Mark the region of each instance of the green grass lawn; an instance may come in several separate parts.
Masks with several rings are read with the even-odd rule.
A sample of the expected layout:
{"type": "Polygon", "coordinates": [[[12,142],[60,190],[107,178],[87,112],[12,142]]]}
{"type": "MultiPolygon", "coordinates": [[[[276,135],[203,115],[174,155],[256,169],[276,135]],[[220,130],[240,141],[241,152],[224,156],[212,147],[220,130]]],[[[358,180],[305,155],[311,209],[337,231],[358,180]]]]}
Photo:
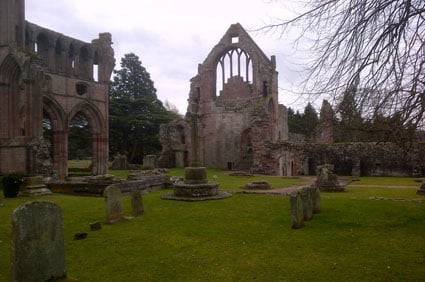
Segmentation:
{"type": "MultiPolygon", "coordinates": [[[[209,181],[220,182],[220,189],[233,190],[244,189],[245,184],[253,181],[260,180],[267,180],[271,184],[272,188],[288,187],[297,185],[307,180],[300,178],[293,177],[289,178],[272,176],[230,176],[228,171],[224,171],[216,169],[208,169],[207,174],[209,181]]],[[[184,177],[184,168],[171,168],[168,175],[180,177],[184,177]]],[[[132,172],[124,170],[109,170],[109,173],[119,177],[126,177],[132,172]]]]}
{"type": "Polygon", "coordinates": [[[415,178],[411,177],[360,177],[360,179],[361,180],[352,182],[351,184],[360,185],[380,185],[401,186],[416,186],[418,187],[422,184],[418,182],[415,182],[415,178]]]}
{"type": "MultiPolygon", "coordinates": [[[[5,207],[0,207],[0,281],[8,281],[10,268],[8,257],[10,253],[10,220],[12,212],[18,205],[30,200],[41,199],[53,201],[62,206],[64,217],[64,227],[67,267],[69,275],[82,281],[297,281],[419,281],[425,278],[425,203],[419,203],[369,200],[369,196],[413,198],[425,198],[415,194],[416,189],[375,188],[349,187],[346,193],[322,193],[322,213],[318,214],[300,230],[290,230],[289,198],[281,196],[235,194],[230,198],[218,201],[186,202],[161,200],[160,195],[168,191],[159,191],[143,196],[146,215],[111,226],[104,225],[101,231],[89,232],[89,222],[104,220],[104,198],[82,197],[57,194],[46,197],[5,199],[5,207]],[[88,239],[73,242],[73,236],[77,231],[88,231],[88,239]]],[[[123,201],[126,214],[130,214],[130,199],[126,196],[123,201]]]]}

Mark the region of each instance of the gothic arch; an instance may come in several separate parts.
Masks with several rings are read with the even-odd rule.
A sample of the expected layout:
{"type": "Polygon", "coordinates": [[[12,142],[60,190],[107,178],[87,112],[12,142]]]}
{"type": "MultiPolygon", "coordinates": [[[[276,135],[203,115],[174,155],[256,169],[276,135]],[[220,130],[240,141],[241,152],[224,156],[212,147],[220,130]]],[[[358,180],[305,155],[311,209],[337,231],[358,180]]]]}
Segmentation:
{"type": "Polygon", "coordinates": [[[81,112],[87,119],[91,127],[92,137],[92,170],[93,174],[103,174],[107,173],[108,169],[107,165],[108,155],[108,133],[106,129],[107,128],[106,123],[108,121],[103,119],[103,116],[99,110],[94,104],[85,101],[76,105],[71,111],[68,116],[68,121],[67,128],[69,129],[70,124],[73,118],[77,113],[81,112]]]}
{"type": "Polygon", "coordinates": [[[8,55],[3,61],[0,66],[0,129],[0,138],[13,138],[19,135],[21,123],[19,119],[20,105],[20,81],[22,70],[16,59],[12,55],[8,55]]]}
{"type": "Polygon", "coordinates": [[[106,121],[103,120],[101,112],[99,110],[94,104],[85,101],[80,103],[75,106],[74,107],[68,115],[68,122],[67,126],[69,129],[70,123],[75,116],[79,112],[83,113],[88,120],[89,123],[92,128],[93,135],[94,134],[100,134],[104,133],[105,123],[106,121]]]}
{"type": "Polygon", "coordinates": [[[49,116],[51,120],[52,124],[52,129],[55,131],[63,131],[65,128],[66,115],[64,111],[60,105],[55,100],[48,96],[44,96],[43,99],[43,109],[49,116]]]}

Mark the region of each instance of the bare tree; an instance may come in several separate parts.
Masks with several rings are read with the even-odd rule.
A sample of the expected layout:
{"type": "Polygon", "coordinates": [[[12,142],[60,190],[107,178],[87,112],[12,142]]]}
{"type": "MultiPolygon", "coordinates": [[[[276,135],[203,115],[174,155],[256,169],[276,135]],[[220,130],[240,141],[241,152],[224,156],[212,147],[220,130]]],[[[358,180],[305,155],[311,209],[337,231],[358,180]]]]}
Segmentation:
{"type": "Polygon", "coordinates": [[[311,43],[312,59],[308,67],[308,74],[306,84],[309,88],[304,90],[312,95],[325,94],[332,95],[336,98],[346,90],[357,87],[371,90],[359,93],[355,98],[358,105],[367,116],[371,118],[377,115],[396,116],[402,119],[402,124],[424,125],[423,120],[425,109],[425,0],[310,0],[303,5],[306,11],[291,20],[282,20],[277,23],[262,27],[258,31],[276,32],[283,36],[288,29],[293,26],[301,26],[301,33],[298,40],[304,40],[315,35],[311,43]]]}

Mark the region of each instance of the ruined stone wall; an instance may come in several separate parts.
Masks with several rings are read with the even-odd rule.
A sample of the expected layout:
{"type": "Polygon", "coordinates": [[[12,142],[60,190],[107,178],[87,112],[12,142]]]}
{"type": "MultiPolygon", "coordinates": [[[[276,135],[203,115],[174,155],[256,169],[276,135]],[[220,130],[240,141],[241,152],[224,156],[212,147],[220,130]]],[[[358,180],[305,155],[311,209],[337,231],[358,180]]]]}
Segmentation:
{"type": "Polygon", "coordinates": [[[108,147],[108,86],[112,70],[115,64],[114,53],[111,47],[111,34],[102,32],[98,38],[89,43],[78,40],[25,21],[25,4],[23,0],[18,1],[6,0],[0,2],[0,156],[0,171],[6,173],[18,171],[30,174],[37,173],[34,169],[36,163],[43,163],[33,158],[42,154],[33,151],[36,147],[29,145],[42,135],[42,119],[44,114],[51,120],[53,134],[52,146],[53,152],[54,173],[63,177],[67,174],[68,140],[69,125],[75,115],[81,113],[86,117],[92,130],[93,162],[93,173],[102,174],[107,172],[108,147]],[[18,154],[26,157],[15,159],[18,154]]]}
{"type": "Polygon", "coordinates": [[[339,175],[368,176],[425,176],[425,165],[422,160],[425,158],[425,143],[417,143],[408,151],[394,144],[388,143],[308,143],[276,142],[278,143],[268,143],[263,153],[269,157],[269,161],[262,165],[268,168],[267,173],[272,174],[288,176],[295,175],[315,175],[316,166],[329,163],[334,165],[334,172],[339,175]]]}
{"type": "MultiPolygon", "coordinates": [[[[278,103],[278,84],[275,57],[268,58],[247,33],[240,24],[233,24],[228,30],[221,40],[212,50],[203,63],[198,66],[198,74],[191,81],[189,97],[189,105],[199,108],[199,133],[200,161],[204,166],[226,169],[262,170],[260,159],[263,155],[259,152],[266,142],[288,139],[287,118],[286,108],[278,103]]],[[[187,146],[189,157],[191,153],[191,147],[187,146]]],[[[169,145],[161,141],[165,149],[169,145]]],[[[190,135],[186,135],[186,139],[191,140],[190,135]]],[[[170,150],[178,151],[177,147],[170,150]]],[[[189,107],[188,113],[192,112],[189,107]]]]}

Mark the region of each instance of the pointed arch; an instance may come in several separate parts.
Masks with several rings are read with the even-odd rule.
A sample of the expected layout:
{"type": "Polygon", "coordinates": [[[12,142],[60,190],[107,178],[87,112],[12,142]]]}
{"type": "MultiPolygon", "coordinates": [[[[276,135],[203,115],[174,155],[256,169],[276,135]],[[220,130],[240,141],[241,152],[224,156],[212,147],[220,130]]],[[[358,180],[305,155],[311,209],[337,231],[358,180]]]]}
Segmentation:
{"type": "Polygon", "coordinates": [[[72,120],[75,116],[76,114],[80,112],[84,114],[92,128],[93,134],[103,134],[104,132],[105,124],[106,120],[103,120],[103,116],[99,109],[93,104],[86,101],[84,101],[74,106],[74,107],[68,115],[68,122],[67,127],[69,127],[72,120]]]}
{"type": "Polygon", "coordinates": [[[19,107],[20,93],[20,87],[19,87],[22,69],[13,55],[9,54],[2,62],[0,66],[0,138],[12,138],[18,136],[21,130],[20,125],[20,111],[19,107]]]}
{"type": "Polygon", "coordinates": [[[59,103],[55,100],[50,97],[45,95],[44,97],[43,95],[43,111],[45,111],[49,116],[52,123],[52,129],[55,131],[62,131],[65,129],[67,120],[66,122],[66,116],[65,112],[59,103]]]}

